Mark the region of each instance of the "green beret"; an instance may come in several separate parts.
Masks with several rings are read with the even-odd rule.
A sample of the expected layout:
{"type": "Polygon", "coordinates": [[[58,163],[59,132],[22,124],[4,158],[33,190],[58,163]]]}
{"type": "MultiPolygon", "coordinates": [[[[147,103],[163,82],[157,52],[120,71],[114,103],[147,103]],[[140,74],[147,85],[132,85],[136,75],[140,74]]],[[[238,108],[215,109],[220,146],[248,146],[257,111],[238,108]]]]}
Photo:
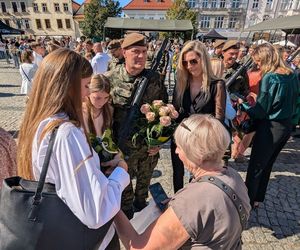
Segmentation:
{"type": "Polygon", "coordinates": [[[147,44],[145,36],[141,34],[137,33],[131,33],[126,36],[122,44],[122,49],[125,49],[131,46],[147,46],[147,44]]]}

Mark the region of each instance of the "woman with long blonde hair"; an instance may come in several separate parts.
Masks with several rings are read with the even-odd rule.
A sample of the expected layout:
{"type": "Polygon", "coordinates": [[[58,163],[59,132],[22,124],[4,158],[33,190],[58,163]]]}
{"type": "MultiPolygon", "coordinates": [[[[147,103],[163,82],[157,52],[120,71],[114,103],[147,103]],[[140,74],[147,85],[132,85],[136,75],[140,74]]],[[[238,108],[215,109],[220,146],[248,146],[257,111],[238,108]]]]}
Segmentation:
{"type": "MultiPolygon", "coordinates": [[[[210,114],[212,115],[223,123],[225,114],[226,91],[224,82],[214,75],[212,71],[209,55],[204,44],[198,41],[187,42],[181,51],[178,59],[177,74],[177,81],[174,92],[173,99],[173,103],[179,112],[179,117],[177,122],[181,122],[183,119],[188,117],[192,114],[210,114]]],[[[175,144],[174,141],[171,145],[171,152],[173,168],[173,178],[174,190],[175,192],[183,187],[183,181],[184,169],[182,164],[175,152],[175,144]]]]}
{"type": "Polygon", "coordinates": [[[264,201],[266,191],[273,165],[277,157],[289,138],[292,130],[292,116],[295,112],[297,96],[299,91],[297,75],[293,73],[292,69],[287,66],[275,48],[270,44],[266,43],[258,46],[254,51],[252,55],[255,63],[260,67],[263,76],[260,84],[260,88],[257,99],[256,104],[252,107],[243,102],[241,105],[242,110],[246,111],[255,122],[256,132],[253,139],[253,144],[246,179],[246,184],[252,207],[257,207],[259,203],[264,201]]]}
{"type": "MultiPolygon", "coordinates": [[[[89,86],[92,73],[92,69],[88,61],[75,52],[61,47],[45,57],[37,71],[34,81],[31,98],[29,100],[21,126],[18,147],[18,172],[23,178],[39,180],[40,175],[52,131],[58,127],[47,174],[46,181],[55,185],[57,194],[79,220],[90,229],[97,229],[111,220],[120,209],[121,194],[130,181],[127,172],[127,164],[118,157],[109,163],[115,168],[108,180],[99,169],[100,164],[98,155],[91,148],[83,128],[82,101],[89,93],[89,86]]],[[[94,249],[99,242],[91,247],[92,242],[85,242],[84,249],[94,249]]],[[[61,244],[54,239],[47,242],[53,242],[52,249],[58,249],[57,244],[61,244]]],[[[67,238],[65,242],[61,242],[67,248],[67,238]]],[[[95,237],[87,234],[86,237],[95,237]]],[[[112,231],[110,237],[114,236],[112,231]]]]}

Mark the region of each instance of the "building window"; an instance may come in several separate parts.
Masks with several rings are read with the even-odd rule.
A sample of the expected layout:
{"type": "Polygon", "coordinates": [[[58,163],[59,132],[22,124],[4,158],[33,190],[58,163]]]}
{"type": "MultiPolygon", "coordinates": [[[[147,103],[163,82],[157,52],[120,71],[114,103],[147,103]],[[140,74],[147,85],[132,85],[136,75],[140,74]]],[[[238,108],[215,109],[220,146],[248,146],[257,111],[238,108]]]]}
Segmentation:
{"type": "Polygon", "coordinates": [[[69,11],[68,3],[63,3],[64,11],[69,11]]]}
{"type": "Polygon", "coordinates": [[[153,20],[155,18],[153,17],[149,17],[150,20],[153,20]]]}
{"type": "Polygon", "coordinates": [[[58,11],[59,13],[60,9],[59,3],[54,3],[54,8],[57,13],[58,11]]]}
{"type": "Polygon", "coordinates": [[[223,24],[224,17],[220,16],[216,17],[215,16],[214,28],[222,28],[223,24]]]}
{"type": "Polygon", "coordinates": [[[7,12],[5,3],[3,2],[1,2],[1,8],[3,13],[6,13],[7,12]]]}
{"type": "Polygon", "coordinates": [[[236,9],[240,7],[240,0],[233,0],[231,6],[232,8],[236,9]]]}
{"type": "Polygon", "coordinates": [[[70,19],[65,19],[66,24],[66,28],[69,29],[71,29],[71,24],[70,19]]]}
{"type": "Polygon", "coordinates": [[[201,16],[200,27],[203,28],[209,28],[210,26],[210,17],[208,16],[201,16]]]}
{"type": "Polygon", "coordinates": [[[165,18],[164,17],[160,17],[160,20],[164,20],[165,18]]]}
{"type": "Polygon", "coordinates": [[[10,26],[10,20],[8,19],[4,19],[5,24],[9,26],[10,26]]]}
{"type": "Polygon", "coordinates": [[[288,7],[288,0],[282,0],[281,2],[280,9],[282,10],[286,10],[288,7]]]}
{"type": "Polygon", "coordinates": [[[26,19],[24,20],[26,29],[30,29],[30,26],[29,21],[30,20],[26,19]]]}
{"type": "Polygon", "coordinates": [[[57,19],[57,26],[60,30],[61,29],[63,28],[62,20],[61,19],[57,19]]]}
{"type": "Polygon", "coordinates": [[[259,0],[253,0],[252,9],[258,9],[259,4],[259,0]]]}
{"type": "Polygon", "coordinates": [[[18,12],[17,3],[16,2],[12,2],[13,13],[14,12],[18,12]]]}
{"type": "Polygon", "coordinates": [[[212,0],[211,4],[211,8],[217,8],[217,0],[212,0]]]}
{"type": "Polygon", "coordinates": [[[202,3],[202,8],[207,8],[208,6],[208,0],[203,0],[202,3]]]}
{"type": "Polygon", "coordinates": [[[189,0],[188,3],[188,4],[190,8],[194,8],[196,5],[196,0],[189,0]]]}
{"type": "Polygon", "coordinates": [[[226,2],[226,0],[220,0],[220,8],[225,8],[226,2]]]}
{"type": "Polygon", "coordinates": [[[47,4],[46,3],[42,3],[42,10],[43,12],[47,12],[48,11],[47,8],[47,4]]]}
{"type": "Polygon", "coordinates": [[[38,8],[38,4],[37,3],[33,3],[33,8],[34,12],[38,12],[39,11],[38,8]]]}
{"type": "Polygon", "coordinates": [[[50,29],[51,27],[50,19],[45,19],[45,23],[46,29],[50,29]]]}
{"type": "Polygon", "coordinates": [[[254,14],[252,17],[251,15],[249,22],[249,26],[254,26],[252,25],[256,24],[256,20],[257,18],[254,14]]]}
{"type": "Polygon", "coordinates": [[[22,25],[22,20],[21,19],[17,19],[16,22],[17,28],[19,29],[23,28],[21,27],[22,25]]]}
{"type": "Polygon", "coordinates": [[[238,17],[230,17],[229,21],[228,28],[232,29],[236,28],[237,18],[238,17]]]}
{"type": "Polygon", "coordinates": [[[37,29],[42,29],[41,20],[40,19],[36,19],[36,23],[37,29]]]}
{"type": "Polygon", "coordinates": [[[22,12],[26,12],[26,7],[25,2],[20,2],[21,10],[22,12]]]}
{"type": "Polygon", "coordinates": [[[267,0],[266,7],[267,11],[268,10],[272,9],[273,0],[267,0]]]}

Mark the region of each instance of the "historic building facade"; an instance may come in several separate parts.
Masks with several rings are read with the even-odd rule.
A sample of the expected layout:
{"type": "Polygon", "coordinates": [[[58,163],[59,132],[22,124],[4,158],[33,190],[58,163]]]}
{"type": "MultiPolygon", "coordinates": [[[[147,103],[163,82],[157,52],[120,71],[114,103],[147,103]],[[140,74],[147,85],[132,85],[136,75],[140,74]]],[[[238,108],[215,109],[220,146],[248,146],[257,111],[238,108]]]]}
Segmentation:
{"type": "Polygon", "coordinates": [[[69,36],[75,37],[75,30],[73,18],[73,6],[71,0],[22,0],[24,1],[16,0],[13,1],[9,0],[0,0],[0,18],[3,22],[12,27],[24,30],[26,35],[30,37],[39,37],[48,36],[52,37],[69,36]]]}
{"type": "Polygon", "coordinates": [[[300,13],[300,1],[298,0],[249,0],[249,2],[247,10],[247,14],[245,22],[245,28],[247,28],[251,26],[271,18],[284,17],[284,16],[299,15],[300,13]]]}
{"type": "Polygon", "coordinates": [[[248,1],[246,0],[188,0],[189,6],[197,12],[199,26],[198,27],[200,33],[207,33],[211,29],[215,29],[224,36],[229,37],[238,37],[240,33],[244,26],[248,1]]]}

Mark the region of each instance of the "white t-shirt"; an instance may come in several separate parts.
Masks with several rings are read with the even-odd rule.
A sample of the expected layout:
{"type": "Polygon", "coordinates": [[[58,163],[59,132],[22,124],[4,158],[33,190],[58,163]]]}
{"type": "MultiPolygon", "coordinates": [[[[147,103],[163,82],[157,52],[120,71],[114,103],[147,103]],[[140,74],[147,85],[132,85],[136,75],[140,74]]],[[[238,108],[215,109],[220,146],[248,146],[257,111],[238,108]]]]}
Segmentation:
{"type": "Polygon", "coordinates": [[[34,62],[32,62],[38,66],[40,65],[43,59],[43,57],[39,54],[34,51],[33,50],[34,62]]]}
{"type": "Polygon", "coordinates": [[[30,92],[32,88],[32,81],[35,74],[38,68],[36,64],[25,63],[21,64],[21,65],[19,70],[21,75],[22,80],[21,89],[21,94],[24,94],[29,95],[30,92]]]}
{"type": "Polygon", "coordinates": [[[111,58],[105,53],[97,53],[93,58],[91,63],[93,70],[93,74],[102,74],[107,71],[108,65],[109,62],[111,58]]]}
{"type": "MultiPolygon", "coordinates": [[[[122,192],[129,183],[129,175],[123,168],[117,167],[107,179],[100,170],[100,161],[98,156],[94,151],[91,157],[91,151],[84,133],[83,129],[76,127],[70,122],[64,122],[58,129],[46,178],[46,182],[55,184],[57,194],[66,204],[80,221],[88,227],[92,229],[97,229],[112,219],[120,209],[122,192]]],[[[58,119],[68,120],[67,114],[60,113],[52,117],[46,119],[40,123],[33,141],[32,152],[32,161],[33,173],[36,180],[39,179],[50,138],[49,132],[39,143],[41,132],[49,122],[58,119]]]]}

